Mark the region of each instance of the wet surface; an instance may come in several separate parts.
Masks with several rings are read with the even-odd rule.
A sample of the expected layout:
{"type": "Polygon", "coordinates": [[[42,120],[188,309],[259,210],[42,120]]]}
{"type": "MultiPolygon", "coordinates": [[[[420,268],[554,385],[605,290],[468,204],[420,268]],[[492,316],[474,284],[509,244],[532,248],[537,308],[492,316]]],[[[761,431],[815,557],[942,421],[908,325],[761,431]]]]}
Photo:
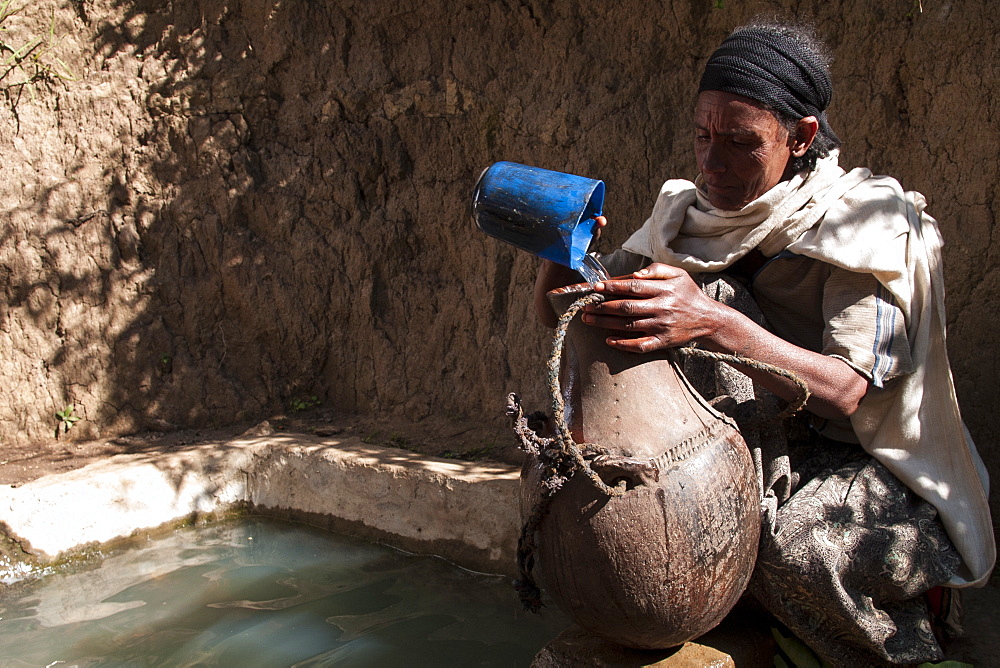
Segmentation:
{"type": "Polygon", "coordinates": [[[541,617],[522,612],[512,588],[504,578],[465,571],[434,557],[418,556],[293,524],[254,519],[177,531],[142,548],[107,557],[98,567],[69,574],[57,574],[8,590],[0,599],[0,665],[49,665],[59,661],[80,665],[327,665],[350,666],[391,665],[528,665],[536,652],[567,625],[552,607],[541,617]]]}

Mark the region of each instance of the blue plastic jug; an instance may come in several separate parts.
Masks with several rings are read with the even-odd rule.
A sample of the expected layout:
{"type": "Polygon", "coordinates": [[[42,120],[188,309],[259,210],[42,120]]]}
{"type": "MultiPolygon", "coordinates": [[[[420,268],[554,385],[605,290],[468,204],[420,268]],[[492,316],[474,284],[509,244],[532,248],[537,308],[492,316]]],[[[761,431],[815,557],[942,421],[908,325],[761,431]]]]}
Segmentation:
{"type": "Polygon", "coordinates": [[[539,256],[580,271],[584,267],[586,254],[595,232],[595,217],[602,214],[605,189],[603,181],[511,162],[498,162],[485,169],[475,187],[472,206],[472,217],[480,229],[489,235],[539,256]]]}

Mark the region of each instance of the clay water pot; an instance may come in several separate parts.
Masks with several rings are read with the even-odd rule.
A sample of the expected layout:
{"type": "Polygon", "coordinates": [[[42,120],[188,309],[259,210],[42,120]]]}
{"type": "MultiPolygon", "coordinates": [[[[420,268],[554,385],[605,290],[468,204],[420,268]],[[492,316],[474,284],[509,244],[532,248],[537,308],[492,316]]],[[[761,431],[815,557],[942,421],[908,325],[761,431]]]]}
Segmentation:
{"type": "MultiPolygon", "coordinates": [[[[619,352],[604,343],[609,332],[582,323],[577,316],[567,330],[560,377],[566,408],[566,421],[576,442],[602,445],[608,452],[594,459],[591,466],[610,487],[625,481],[625,494],[609,498],[583,475],[575,475],[552,497],[549,511],[539,526],[536,553],[543,584],[560,608],[584,629],[625,647],[659,649],[679,645],[712,629],[725,617],[744,591],[755,563],[760,527],[760,506],[755,473],[748,450],[734,422],[711,407],[690,385],[679,369],[673,350],[643,355],[619,352]]],[[[525,518],[539,498],[542,467],[534,456],[525,463],[521,477],[521,513],[525,518]]],[[[587,283],[549,292],[550,301],[559,313],[591,289],[587,283]]]]}

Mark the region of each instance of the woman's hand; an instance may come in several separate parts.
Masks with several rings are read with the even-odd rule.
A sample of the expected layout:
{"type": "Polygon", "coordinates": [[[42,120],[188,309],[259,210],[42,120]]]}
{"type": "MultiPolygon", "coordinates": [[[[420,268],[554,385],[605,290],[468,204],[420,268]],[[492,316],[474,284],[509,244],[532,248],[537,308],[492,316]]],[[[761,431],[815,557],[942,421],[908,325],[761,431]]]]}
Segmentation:
{"type": "Polygon", "coordinates": [[[709,298],[695,283],[685,270],[663,264],[655,263],[632,274],[632,278],[611,280],[595,284],[595,290],[606,296],[606,302],[586,307],[583,317],[584,323],[620,332],[607,338],[608,345],[625,351],[642,353],[684,345],[692,341],[710,339],[719,331],[728,308],[709,298]]]}
{"type": "Polygon", "coordinates": [[[596,222],[592,244],[600,238],[602,230],[608,223],[607,219],[604,215],[594,217],[596,222]]]}

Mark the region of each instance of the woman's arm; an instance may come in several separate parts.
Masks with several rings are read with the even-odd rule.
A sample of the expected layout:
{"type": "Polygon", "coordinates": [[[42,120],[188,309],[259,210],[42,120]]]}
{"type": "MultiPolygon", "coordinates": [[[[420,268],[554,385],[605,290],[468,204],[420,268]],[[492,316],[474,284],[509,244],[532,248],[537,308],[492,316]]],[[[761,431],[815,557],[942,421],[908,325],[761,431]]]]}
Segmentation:
{"type": "MultiPolygon", "coordinates": [[[[868,380],[842,360],[800,348],[767,331],[739,312],[706,296],[684,270],[659,263],[634,273],[631,279],[608,281],[596,285],[595,289],[608,297],[604,303],[587,307],[583,319],[585,323],[617,332],[607,338],[608,345],[629,352],[643,353],[694,342],[709,350],[743,356],[791,371],[807,384],[812,394],[806,407],[809,411],[823,418],[848,418],[855,410],[868,389],[868,380]]],[[[761,385],[787,401],[798,397],[799,388],[788,379],[745,367],[738,368],[761,385]]]]}

